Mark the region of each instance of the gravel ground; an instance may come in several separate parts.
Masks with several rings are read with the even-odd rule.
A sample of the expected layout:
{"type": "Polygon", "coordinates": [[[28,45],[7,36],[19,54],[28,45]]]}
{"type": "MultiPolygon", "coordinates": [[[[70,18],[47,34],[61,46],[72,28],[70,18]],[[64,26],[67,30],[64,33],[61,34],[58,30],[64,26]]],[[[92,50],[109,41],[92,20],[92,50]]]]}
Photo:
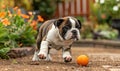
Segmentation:
{"type": "Polygon", "coordinates": [[[52,50],[51,53],[51,57],[52,55],[53,60],[49,62],[43,60],[38,62],[32,62],[31,60],[33,55],[32,55],[25,57],[13,59],[6,60],[0,59],[0,71],[120,71],[120,49],[110,48],[103,48],[99,47],[95,48],[91,47],[73,47],[72,50],[72,54],[73,58],[72,62],[68,63],[65,63],[63,62],[61,50],[59,51],[52,50]],[[80,54],[84,54],[88,55],[90,60],[89,59],[89,64],[87,66],[83,66],[77,65],[76,60],[77,56],[82,55],[80,54]]]}

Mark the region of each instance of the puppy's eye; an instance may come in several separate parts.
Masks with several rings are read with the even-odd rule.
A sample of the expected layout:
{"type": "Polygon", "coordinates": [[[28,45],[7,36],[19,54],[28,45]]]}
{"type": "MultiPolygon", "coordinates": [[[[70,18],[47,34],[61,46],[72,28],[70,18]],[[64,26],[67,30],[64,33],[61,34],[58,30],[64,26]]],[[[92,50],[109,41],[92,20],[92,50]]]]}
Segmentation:
{"type": "Polygon", "coordinates": [[[62,28],[65,30],[67,30],[71,27],[66,26],[62,28]]]}
{"type": "Polygon", "coordinates": [[[66,25],[65,29],[69,29],[68,25],[67,27],[66,25]]]}
{"type": "Polygon", "coordinates": [[[81,28],[80,25],[76,25],[76,28],[80,29],[81,28]]]}

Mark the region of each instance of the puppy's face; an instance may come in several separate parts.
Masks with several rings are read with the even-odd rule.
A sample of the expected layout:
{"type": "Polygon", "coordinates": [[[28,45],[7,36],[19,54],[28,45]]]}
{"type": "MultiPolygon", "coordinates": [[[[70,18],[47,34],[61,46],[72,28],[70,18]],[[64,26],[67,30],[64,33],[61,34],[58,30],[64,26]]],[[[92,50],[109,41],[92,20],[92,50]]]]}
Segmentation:
{"type": "Polygon", "coordinates": [[[59,33],[61,37],[65,40],[79,40],[80,39],[80,35],[81,23],[80,21],[73,17],[63,17],[65,18],[61,18],[55,21],[54,24],[59,30],[59,33]]]}

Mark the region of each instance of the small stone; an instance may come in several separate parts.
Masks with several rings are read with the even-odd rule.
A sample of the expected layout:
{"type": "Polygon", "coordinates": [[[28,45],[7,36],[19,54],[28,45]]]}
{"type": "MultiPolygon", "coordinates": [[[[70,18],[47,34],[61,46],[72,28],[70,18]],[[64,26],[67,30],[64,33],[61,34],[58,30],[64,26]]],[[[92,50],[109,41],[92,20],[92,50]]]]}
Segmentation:
{"type": "Polygon", "coordinates": [[[71,67],[71,69],[76,69],[73,67],[71,67]]]}
{"type": "Polygon", "coordinates": [[[5,67],[5,71],[8,71],[10,69],[6,68],[5,67]]]}
{"type": "Polygon", "coordinates": [[[33,61],[29,63],[31,64],[29,65],[39,65],[39,62],[35,61],[33,61]]]}
{"type": "Polygon", "coordinates": [[[49,66],[46,66],[47,69],[49,69],[49,66]]]}

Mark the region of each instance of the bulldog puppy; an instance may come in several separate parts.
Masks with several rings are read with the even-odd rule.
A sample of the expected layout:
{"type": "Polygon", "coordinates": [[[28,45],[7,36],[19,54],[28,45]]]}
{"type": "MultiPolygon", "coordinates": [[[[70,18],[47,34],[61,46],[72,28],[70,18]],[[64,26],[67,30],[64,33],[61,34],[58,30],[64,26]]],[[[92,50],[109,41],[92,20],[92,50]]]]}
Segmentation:
{"type": "Polygon", "coordinates": [[[32,60],[35,61],[37,61],[41,59],[51,60],[50,53],[50,49],[53,48],[57,50],[58,50],[62,49],[62,53],[64,54],[62,54],[64,61],[64,62],[68,62],[72,61],[71,50],[71,46],[73,42],[78,40],[80,39],[80,35],[81,23],[80,21],[73,17],[67,16],[69,17],[65,17],[57,19],[49,20],[43,23],[39,29],[39,31],[36,42],[37,44],[37,48],[38,48],[35,52],[32,60]]]}

